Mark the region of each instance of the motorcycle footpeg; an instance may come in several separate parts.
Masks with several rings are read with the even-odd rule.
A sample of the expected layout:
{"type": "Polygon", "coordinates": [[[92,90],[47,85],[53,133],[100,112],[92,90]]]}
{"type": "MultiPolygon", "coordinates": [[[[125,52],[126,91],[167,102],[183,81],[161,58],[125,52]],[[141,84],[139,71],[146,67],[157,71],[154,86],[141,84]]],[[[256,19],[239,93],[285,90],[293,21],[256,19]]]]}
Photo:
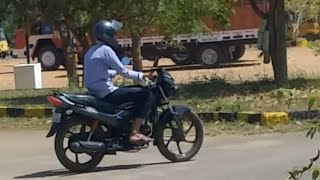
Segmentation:
{"type": "Polygon", "coordinates": [[[108,149],[115,150],[115,151],[123,149],[123,147],[118,144],[115,143],[113,144],[109,147],[108,148],[108,149]]]}
{"type": "Polygon", "coordinates": [[[131,145],[138,146],[142,146],[142,147],[146,145],[148,145],[149,147],[149,143],[150,143],[153,141],[149,142],[145,142],[144,140],[140,140],[140,141],[135,142],[131,142],[130,141],[131,145]]]}

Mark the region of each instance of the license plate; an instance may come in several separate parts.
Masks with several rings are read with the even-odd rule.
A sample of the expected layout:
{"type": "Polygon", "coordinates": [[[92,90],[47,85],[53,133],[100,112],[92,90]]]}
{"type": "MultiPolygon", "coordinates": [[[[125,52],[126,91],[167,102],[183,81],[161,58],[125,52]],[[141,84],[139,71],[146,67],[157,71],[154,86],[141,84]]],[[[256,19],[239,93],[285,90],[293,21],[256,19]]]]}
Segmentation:
{"type": "Polygon", "coordinates": [[[53,108],[52,111],[53,115],[52,113],[52,122],[55,123],[60,123],[62,115],[62,113],[58,113],[56,112],[56,108],[53,108]]]}

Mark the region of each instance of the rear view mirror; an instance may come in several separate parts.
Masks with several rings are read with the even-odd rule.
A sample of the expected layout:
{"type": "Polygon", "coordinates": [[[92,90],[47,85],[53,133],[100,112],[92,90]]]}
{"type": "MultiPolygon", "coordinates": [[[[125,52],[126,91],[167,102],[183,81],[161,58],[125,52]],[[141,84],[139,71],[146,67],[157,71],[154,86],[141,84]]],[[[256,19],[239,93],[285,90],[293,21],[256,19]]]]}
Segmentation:
{"type": "Polygon", "coordinates": [[[131,63],[131,61],[129,57],[125,56],[121,59],[122,64],[125,65],[130,65],[131,63]]]}

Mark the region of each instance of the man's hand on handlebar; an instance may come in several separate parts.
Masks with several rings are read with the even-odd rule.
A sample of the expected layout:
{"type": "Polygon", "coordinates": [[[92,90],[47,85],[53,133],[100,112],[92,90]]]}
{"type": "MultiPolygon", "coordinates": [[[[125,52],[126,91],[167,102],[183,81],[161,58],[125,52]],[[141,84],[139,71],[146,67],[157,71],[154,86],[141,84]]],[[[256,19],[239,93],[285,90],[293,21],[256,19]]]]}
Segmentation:
{"type": "Polygon", "coordinates": [[[148,74],[144,74],[143,79],[143,85],[145,86],[149,86],[152,82],[155,78],[156,80],[156,76],[154,75],[152,74],[154,73],[150,73],[148,74]]]}
{"type": "Polygon", "coordinates": [[[157,77],[154,75],[152,74],[154,73],[150,73],[145,75],[142,77],[145,79],[152,80],[153,80],[157,77]]]}

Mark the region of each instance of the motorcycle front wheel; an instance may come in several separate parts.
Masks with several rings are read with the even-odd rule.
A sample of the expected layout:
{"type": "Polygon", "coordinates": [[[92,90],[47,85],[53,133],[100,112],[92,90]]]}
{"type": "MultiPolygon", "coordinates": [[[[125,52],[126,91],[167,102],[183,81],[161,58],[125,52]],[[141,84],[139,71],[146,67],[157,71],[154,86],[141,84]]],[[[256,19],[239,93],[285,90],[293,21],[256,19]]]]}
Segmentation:
{"type": "MultiPolygon", "coordinates": [[[[102,160],[104,156],[104,153],[95,152],[89,153],[77,153],[73,152],[70,148],[70,144],[74,141],[81,141],[86,140],[89,136],[90,131],[93,126],[93,122],[75,118],[71,118],[64,123],[58,132],[55,138],[55,152],[58,159],[63,166],[71,171],[81,173],[88,172],[95,168],[102,160]]],[[[104,132],[101,126],[97,126],[96,130],[91,139],[95,138],[96,139],[100,139],[105,137],[104,132]]]]}
{"type": "Polygon", "coordinates": [[[183,117],[180,120],[183,130],[183,137],[179,132],[178,126],[176,120],[172,119],[166,120],[166,122],[159,125],[155,133],[155,140],[158,148],[161,154],[167,159],[173,162],[181,162],[188,161],[194,157],[199,151],[202,145],[204,136],[204,132],[202,122],[198,115],[190,111],[184,113],[183,117]],[[183,151],[184,148],[189,146],[188,150],[183,151]],[[191,137],[194,136],[194,138],[191,137]]]}

